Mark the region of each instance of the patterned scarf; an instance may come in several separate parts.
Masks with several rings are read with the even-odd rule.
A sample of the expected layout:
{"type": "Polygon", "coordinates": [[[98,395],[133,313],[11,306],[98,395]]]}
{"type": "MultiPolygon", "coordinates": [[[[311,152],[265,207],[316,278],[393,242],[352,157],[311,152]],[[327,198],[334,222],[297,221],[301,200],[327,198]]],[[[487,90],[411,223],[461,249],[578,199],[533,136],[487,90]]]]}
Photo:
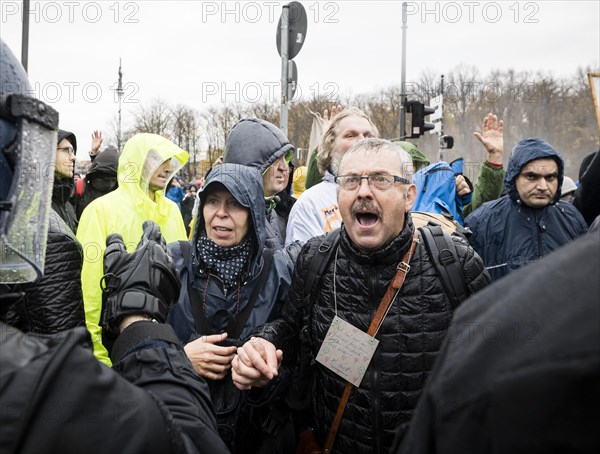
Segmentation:
{"type": "Polygon", "coordinates": [[[239,244],[234,246],[225,248],[219,246],[207,237],[206,233],[202,232],[197,244],[198,257],[205,263],[208,268],[215,272],[222,281],[226,289],[234,287],[239,277],[240,277],[250,258],[252,250],[252,242],[251,235],[247,235],[239,244]]]}

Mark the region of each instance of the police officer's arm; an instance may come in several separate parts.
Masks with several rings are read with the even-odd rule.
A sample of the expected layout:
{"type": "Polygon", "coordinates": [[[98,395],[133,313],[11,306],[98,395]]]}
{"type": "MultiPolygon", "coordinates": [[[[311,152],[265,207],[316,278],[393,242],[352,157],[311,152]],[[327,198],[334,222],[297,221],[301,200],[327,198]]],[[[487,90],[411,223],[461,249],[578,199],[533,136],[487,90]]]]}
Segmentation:
{"type": "Polygon", "coordinates": [[[106,334],[118,334],[111,352],[114,369],[130,382],[150,392],[157,402],[171,433],[181,434],[184,446],[200,451],[207,449],[211,452],[228,452],[218,434],[209,392],[206,382],[198,376],[188,359],[172,327],[163,323],[170,307],[177,301],[180,288],[180,282],[172,260],[168,254],[165,242],[157,225],[147,220],[144,224],[144,232],[136,251],[128,255],[120,235],[112,235],[108,237],[104,263],[105,268],[102,324],[106,334]]]}

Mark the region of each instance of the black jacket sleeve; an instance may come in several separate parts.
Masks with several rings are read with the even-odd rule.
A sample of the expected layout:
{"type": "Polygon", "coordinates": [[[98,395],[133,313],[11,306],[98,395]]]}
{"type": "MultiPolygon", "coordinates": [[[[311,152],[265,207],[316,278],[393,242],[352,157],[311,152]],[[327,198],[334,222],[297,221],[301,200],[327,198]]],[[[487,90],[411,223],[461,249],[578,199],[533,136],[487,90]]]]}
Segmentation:
{"type": "Polygon", "coordinates": [[[82,248],[69,228],[54,210],[51,210],[50,217],[43,278],[39,282],[15,285],[12,290],[24,292],[24,297],[21,301],[10,308],[11,319],[10,326],[16,326],[26,332],[34,332],[40,334],[51,334],[77,327],[85,327],[85,317],[81,285],[81,270],[83,257],[82,248]]]}
{"type": "Polygon", "coordinates": [[[587,168],[581,177],[580,184],[574,195],[573,204],[581,213],[589,226],[600,213],[600,152],[597,152],[587,168]]]}
{"type": "MultiPolygon", "coordinates": [[[[0,389],[3,411],[1,417],[0,452],[18,452],[105,453],[114,452],[142,453],[201,452],[229,452],[218,436],[206,384],[195,373],[185,354],[178,345],[165,339],[163,334],[146,332],[152,336],[125,354],[115,366],[118,373],[100,363],[93,356],[89,334],[83,327],[50,336],[30,336],[0,322],[0,358],[2,366],[0,389]]],[[[135,328],[136,323],[123,332],[135,328]]]]}
{"type": "Polygon", "coordinates": [[[128,327],[118,338],[111,356],[114,362],[113,369],[120,373],[129,382],[141,388],[154,398],[166,423],[166,429],[172,439],[172,444],[182,442],[185,452],[204,451],[213,453],[224,453],[228,451],[218,434],[214,413],[207,384],[194,370],[185,353],[179,345],[179,341],[171,325],[148,322],[136,322],[128,327]],[[133,349],[123,352],[122,343],[134,345],[133,349]],[[147,369],[139,365],[148,365],[147,369]],[[122,357],[115,356],[122,353],[122,357]]]}
{"type": "Polygon", "coordinates": [[[284,364],[286,361],[285,355],[295,357],[298,350],[300,339],[300,334],[304,324],[303,316],[305,304],[305,268],[310,261],[310,257],[314,254],[309,244],[302,247],[301,252],[299,244],[294,243],[291,247],[297,250],[289,257],[293,259],[295,255],[299,252],[296,261],[292,278],[292,283],[285,303],[282,309],[279,319],[272,321],[261,326],[255,331],[254,335],[265,339],[269,341],[284,352],[284,364]]]}

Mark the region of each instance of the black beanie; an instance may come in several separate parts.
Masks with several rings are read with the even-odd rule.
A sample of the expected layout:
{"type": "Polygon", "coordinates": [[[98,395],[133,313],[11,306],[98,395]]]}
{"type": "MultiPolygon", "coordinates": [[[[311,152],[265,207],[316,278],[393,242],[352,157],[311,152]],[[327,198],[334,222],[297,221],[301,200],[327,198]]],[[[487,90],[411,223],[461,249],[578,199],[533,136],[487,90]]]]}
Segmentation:
{"type": "Polygon", "coordinates": [[[65,139],[70,142],[75,152],[77,152],[77,145],[76,136],[71,132],[64,130],[60,129],[59,128],[58,133],[57,146],[64,139],[65,139]]]}

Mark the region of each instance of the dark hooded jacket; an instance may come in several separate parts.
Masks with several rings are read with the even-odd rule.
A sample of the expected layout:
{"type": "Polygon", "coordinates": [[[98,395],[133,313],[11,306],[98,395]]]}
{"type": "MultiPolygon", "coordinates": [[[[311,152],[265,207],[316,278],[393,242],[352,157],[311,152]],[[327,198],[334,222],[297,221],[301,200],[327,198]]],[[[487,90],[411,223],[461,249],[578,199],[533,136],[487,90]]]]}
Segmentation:
{"type": "Polygon", "coordinates": [[[432,372],[400,451],[392,450],[403,454],[508,453],[544,454],[549,453],[597,453],[600,449],[599,425],[600,385],[600,282],[596,276],[600,266],[600,233],[585,235],[536,263],[514,273],[482,291],[464,303],[456,312],[443,348],[432,372]],[[580,270],[594,270],[596,278],[580,270]]]}
{"type": "Polygon", "coordinates": [[[117,176],[119,153],[115,147],[109,147],[98,155],[91,165],[88,172],[85,177],[83,189],[81,197],[76,206],[77,217],[80,218],[83,211],[92,201],[116,189],[118,185],[117,176]]]}
{"type": "Polygon", "coordinates": [[[573,204],[582,214],[588,225],[591,225],[600,213],[600,151],[587,155],[582,161],[579,173],[579,185],[574,195],[573,204]]]}
{"type": "MultiPolygon", "coordinates": [[[[387,453],[399,428],[406,429],[422,388],[435,359],[453,314],[453,308],[426,250],[421,241],[416,247],[405,282],[383,321],[376,338],[380,340],[359,387],[353,388],[332,451],[341,453],[387,453]]],[[[304,246],[295,267],[292,285],[280,319],[259,328],[255,334],[268,340],[284,352],[284,356],[294,364],[301,344],[309,349],[312,357],[316,357],[333,319],[337,300],[337,315],[362,331],[366,332],[400,261],[411,245],[414,229],[411,217],[407,216],[403,230],[390,244],[370,254],[363,254],[356,249],[342,226],[338,248],[322,275],[317,296],[308,317],[304,318],[305,282],[311,270],[313,258],[318,252],[322,237],[311,238],[304,246]],[[304,320],[309,321],[304,330],[304,320]]],[[[318,363],[314,363],[314,372],[310,391],[313,421],[317,436],[323,444],[333,420],[346,382],[341,377],[318,363]]],[[[462,238],[453,237],[460,264],[464,271],[469,294],[473,294],[490,283],[481,260],[462,238]]]]}
{"type": "MultiPolygon", "coordinates": [[[[78,218],[74,208],[70,201],[75,185],[73,177],[69,178],[54,178],[52,201],[52,209],[58,214],[74,233],[77,233],[78,218]]],[[[71,132],[63,130],[58,130],[58,143],[65,139],[70,142],[76,153],[77,149],[77,144],[75,135],[71,132]]]]}
{"type": "Polygon", "coordinates": [[[0,321],[0,396],[2,404],[0,439],[0,453],[80,453],[95,454],[118,453],[205,453],[226,454],[228,450],[218,436],[212,407],[206,383],[198,377],[169,326],[150,322],[138,322],[125,329],[117,340],[121,347],[117,356],[117,343],[113,351],[114,368],[108,368],[93,357],[90,333],[83,327],[48,336],[26,334],[0,321]]]}
{"type": "MultiPolygon", "coordinates": [[[[284,155],[293,152],[294,148],[284,133],[274,125],[266,121],[254,118],[240,120],[232,129],[228,137],[224,157],[224,163],[238,164],[256,168],[263,175],[274,162],[284,155]]],[[[266,205],[266,239],[265,246],[277,249],[284,247],[285,237],[287,216],[279,216],[274,208],[276,200],[269,198],[264,200],[266,205]]],[[[290,204],[288,215],[291,208],[290,204]]]]}
{"type": "MultiPolygon", "coordinates": [[[[265,240],[264,201],[261,176],[257,170],[250,167],[224,164],[212,170],[199,194],[200,205],[190,248],[184,248],[182,242],[172,243],[169,246],[182,280],[182,287],[179,300],[169,313],[168,320],[183,343],[187,343],[202,335],[216,334],[227,331],[227,327],[219,326],[219,321],[225,319],[216,312],[226,310],[228,317],[236,318],[242,313],[258,283],[265,261],[265,240]],[[222,183],[239,203],[250,210],[248,235],[252,235],[253,251],[239,282],[239,292],[234,290],[226,291],[219,277],[198,258],[197,243],[205,224],[202,209],[207,189],[216,183],[222,183]],[[198,332],[192,304],[203,304],[206,331],[198,332]],[[183,256],[184,250],[189,256],[183,256]],[[196,296],[189,294],[196,291],[196,296]]],[[[294,263],[287,250],[276,250],[272,256],[264,284],[257,294],[254,305],[247,320],[237,338],[226,340],[240,345],[258,325],[277,318],[287,296],[294,263]]],[[[208,380],[220,430],[224,434],[232,413],[243,405],[243,396],[231,382],[231,373],[222,380],[214,381],[208,380]]]]}
{"type": "Polygon", "coordinates": [[[517,269],[537,260],[586,232],[587,226],[582,216],[572,204],[560,201],[560,188],[563,182],[564,168],[563,160],[559,153],[546,142],[539,139],[527,139],[518,143],[514,149],[510,158],[505,178],[505,190],[507,194],[499,199],[486,203],[467,217],[465,224],[474,232],[469,239],[470,243],[482,258],[493,280],[498,279],[517,269]],[[516,179],[525,165],[533,160],[553,158],[558,164],[558,189],[554,198],[547,206],[538,209],[530,207],[522,202],[516,187],[516,179]]]}

